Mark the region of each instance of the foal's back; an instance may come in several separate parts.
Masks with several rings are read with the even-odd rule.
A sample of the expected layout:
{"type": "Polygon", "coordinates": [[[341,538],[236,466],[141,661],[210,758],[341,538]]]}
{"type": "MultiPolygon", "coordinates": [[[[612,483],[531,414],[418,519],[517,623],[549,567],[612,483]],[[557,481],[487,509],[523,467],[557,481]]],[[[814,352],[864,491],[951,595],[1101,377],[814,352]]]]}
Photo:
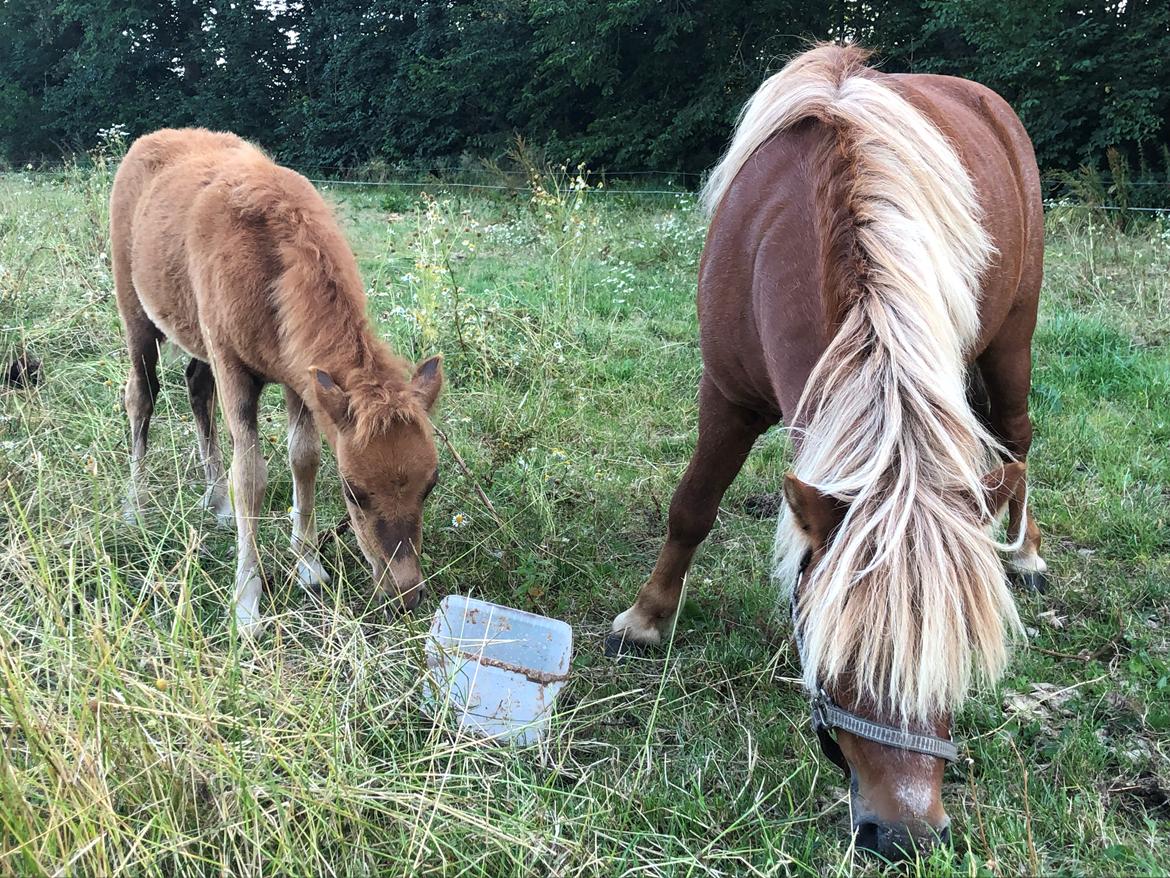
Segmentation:
{"type": "Polygon", "coordinates": [[[328,262],[339,295],[347,299],[363,288],[352,256],[324,201],[304,177],[276,164],[255,147],[235,135],[198,129],[163,130],[136,141],[119,168],[111,197],[111,233],[116,277],[121,274],[131,282],[118,284],[119,305],[125,319],[145,318],[167,338],[207,363],[227,354],[265,381],[299,385],[302,364],[294,352],[284,350],[282,327],[290,317],[274,292],[278,280],[298,261],[328,262]]]}

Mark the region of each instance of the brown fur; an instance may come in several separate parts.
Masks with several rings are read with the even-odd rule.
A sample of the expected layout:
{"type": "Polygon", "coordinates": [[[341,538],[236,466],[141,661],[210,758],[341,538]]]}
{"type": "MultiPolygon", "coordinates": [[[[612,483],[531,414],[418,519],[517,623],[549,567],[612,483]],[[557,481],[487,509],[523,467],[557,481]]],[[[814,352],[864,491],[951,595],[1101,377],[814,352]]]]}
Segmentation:
{"type": "MultiPolygon", "coordinates": [[[[210,366],[215,380],[193,368],[188,377],[201,437],[215,455],[213,398],[217,393],[233,439],[233,483],[240,540],[237,592],[255,592],[255,547],[248,545],[266,469],[258,454],[255,422],[259,391],[266,382],[284,384],[289,405],[290,453],[297,488],[307,506],[306,530],[293,536],[298,550],[312,555],[312,495],[321,429],[335,449],[343,479],[360,483],[370,503],[360,510],[350,503],[360,544],[371,562],[380,588],[389,588],[413,606],[422,590],[418,563],[422,500],[437,468],[437,456],[427,414],[441,388],[442,374],[436,358],[414,371],[374,334],[366,316],[366,299],[357,264],[329,208],[307,179],[274,163],[258,149],[232,134],[187,129],[159,131],[135,141],[118,171],[111,196],[111,234],[116,291],[132,364],[126,399],[134,436],[132,504],[135,508],[156,381],[157,344],[167,338],[210,366]],[[402,536],[397,547],[383,546],[376,533],[390,521],[402,536]],[[388,564],[395,581],[392,586],[381,577],[388,564]]],[[[204,454],[209,476],[209,504],[225,516],[221,466],[204,454]]]]}

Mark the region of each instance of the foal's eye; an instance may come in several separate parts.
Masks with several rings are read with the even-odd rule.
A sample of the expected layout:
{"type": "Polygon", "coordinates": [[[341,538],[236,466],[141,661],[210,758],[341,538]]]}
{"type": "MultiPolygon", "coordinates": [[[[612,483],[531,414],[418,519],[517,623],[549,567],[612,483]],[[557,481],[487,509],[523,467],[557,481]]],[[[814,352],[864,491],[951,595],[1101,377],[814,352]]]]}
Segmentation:
{"type": "Polygon", "coordinates": [[[369,501],[369,494],[361,489],[356,487],[347,481],[343,481],[343,489],[348,500],[352,503],[360,508],[365,508],[369,501]]]}

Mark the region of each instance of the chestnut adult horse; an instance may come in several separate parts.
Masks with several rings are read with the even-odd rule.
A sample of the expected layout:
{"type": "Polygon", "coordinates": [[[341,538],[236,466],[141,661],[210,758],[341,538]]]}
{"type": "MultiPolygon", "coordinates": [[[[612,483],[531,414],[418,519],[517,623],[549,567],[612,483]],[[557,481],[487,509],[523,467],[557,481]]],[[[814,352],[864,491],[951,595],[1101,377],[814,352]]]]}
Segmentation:
{"type": "Polygon", "coordinates": [[[821,746],[852,776],[852,817],[858,845],[893,857],[947,836],[949,822],[939,797],[945,761],[956,756],[949,726],[976,673],[993,680],[1006,664],[1008,635],[1020,626],[998,551],[1009,551],[1009,565],[1035,583],[1043,576],[1039,532],[1028,510],[1024,462],[1033,436],[1028,411],[1032,340],[1042,275],[1043,221],[1038,173],[1029,139],[1015,114],[997,94],[972,82],[934,75],[886,75],[866,66],[867,54],[857,47],[821,46],[801,55],[761,86],[745,108],[729,149],[712,174],[703,196],[712,218],[700,270],[698,302],[703,360],[697,449],[670,505],[668,538],[634,605],[615,619],[611,639],[656,644],[671,628],[691,557],[712,526],[721,499],[760,433],[783,418],[795,446],[777,537],[776,574],[791,589],[795,634],[821,746]],[[1007,507],[1012,546],[997,543],[992,528],[1007,507]]]}
{"type": "Polygon", "coordinates": [[[133,518],[141,512],[148,428],[159,386],[156,371],[160,343],[169,339],[192,356],[186,375],[207,486],[204,503],[227,525],[233,518],[237,529],[237,568],[232,605],[239,629],[254,634],[262,622],[259,605],[262,588],[255,536],[268,472],[259,447],[257,417],[260,392],[267,382],[283,384],[289,424],[289,458],[294,481],[292,541],[300,582],[309,587],[328,580],[317,556],[314,503],[322,430],[335,450],[350,518],[380,593],[411,609],[424,590],[419,560],[423,503],[437,479],[437,453],[428,415],[443,385],[440,357],[430,358],[413,370],[376,337],[365,315],[366,298],[356,261],[325,202],[305,178],[272,162],[256,148],[232,134],[192,129],[159,131],[136,140],[118,169],[111,196],[111,237],[116,294],[131,362],[124,399],[131,426],[131,480],[126,512],[133,518]],[[230,498],[217,440],[215,403],[217,395],[232,438],[230,498]]]}

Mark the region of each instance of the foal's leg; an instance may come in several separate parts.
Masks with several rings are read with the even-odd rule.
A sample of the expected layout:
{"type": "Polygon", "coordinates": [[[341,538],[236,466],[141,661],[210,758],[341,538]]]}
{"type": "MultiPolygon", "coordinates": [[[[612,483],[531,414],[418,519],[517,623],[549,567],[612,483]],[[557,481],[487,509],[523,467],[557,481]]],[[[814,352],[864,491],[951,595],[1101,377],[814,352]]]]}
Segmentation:
{"type": "Polygon", "coordinates": [[[132,523],[142,514],[146,475],[146,458],[149,428],[159,387],[157,368],[160,344],[164,339],[163,333],[138,308],[138,315],[125,315],[127,344],[130,360],[130,368],[124,396],[125,407],[130,424],[131,464],[131,477],[124,509],[124,518],[132,523]]]}
{"type": "Polygon", "coordinates": [[[712,527],[723,495],[741,469],[755,440],[774,422],[759,414],[728,402],[710,380],[704,377],[700,385],[700,403],[698,443],[686,472],[674,493],[669,511],[667,540],[660,552],[654,570],[640,590],[634,605],[616,617],[606,644],[607,652],[617,652],[623,639],[639,644],[656,645],[669,630],[677,612],[684,578],[695,552],[712,527]]]}
{"type": "MultiPolygon", "coordinates": [[[[1032,442],[1033,429],[1028,410],[1028,395],[1030,387],[1031,355],[1027,339],[1019,339],[1018,334],[997,338],[977,362],[985,385],[990,408],[989,425],[992,432],[1016,461],[1025,462],[1032,442]]],[[[1045,590],[1047,565],[1040,553],[1041,533],[1027,504],[1026,475],[1008,504],[1008,536],[1012,541],[1019,535],[1022,524],[1025,528],[1022,546],[1007,560],[1011,571],[1022,584],[1040,591],[1045,590]]]]}
{"type": "Polygon", "coordinates": [[[259,398],[263,384],[238,365],[217,361],[216,382],[224,414],[232,439],[231,488],[237,528],[237,568],[232,603],[238,631],[251,636],[259,632],[262,623],[259,607],[262,585],[256,539],[256,531],[267,481],[267,465],[260,451],[257,419],[259,398]]]}
{"type": "Polygon", "coordinates": [[[327,584],[330,578],[321,565],[318,557],[315,515],[315,483],[320,461],[321,441],[318,429],[311,413],[297,393],[286,386],[285,393],[289,429],[288,438],[289,462],[293,477],[292,530],[292,548],[297,557],[297,576],[301,584],[307,588],[327,584]]]}
{"type": "Polygon", "coordinates": [[[186,381],[191,405],[194,415],[200,456],[206,479],[207,486],[202,505],[213,512],[220,527],[230,527],[234,519],[216,430],[215,382],[210,364],[193,357],[186,368],[186,381]]]}

